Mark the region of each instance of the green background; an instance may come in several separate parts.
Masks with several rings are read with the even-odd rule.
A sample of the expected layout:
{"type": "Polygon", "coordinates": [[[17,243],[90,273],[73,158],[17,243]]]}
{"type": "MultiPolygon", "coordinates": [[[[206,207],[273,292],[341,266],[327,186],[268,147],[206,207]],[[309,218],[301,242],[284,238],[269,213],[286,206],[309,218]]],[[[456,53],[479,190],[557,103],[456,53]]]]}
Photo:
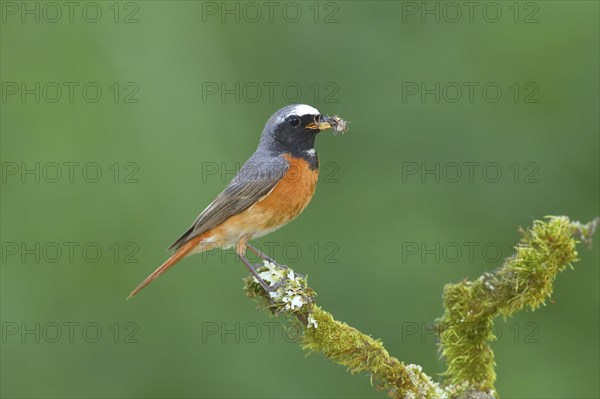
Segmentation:
{"type": "MultiPolygon", "coordinates": [[[[514,2],[496,2],[503,15],[495,24],[481,16],[486,2],[479,3],[471,23],[466,13],[455,23],[452,9],[443,9],[439,24],[433,16],[407,15],[406,3],[354,1],[316,4],[312,2],[296,2],[303,15],[295,24],[292,8],[284,19],[280,2],[271,22],[265,13],[255,24],[253,9],[241,10],[240,21],[203,14],[203,3],[191,1],[145,1],[118,4],[118,22],[114,22],[113,2],[98,1],[103,17],[96,23],[87,22],[80,13],[86,2],[78,3],[72,23],[65,14],[56,23],[4,13],[1,29],[1,81],[19,84],[78,82],[72,103],[66,95],[52,104],[53,92],[40,93],[40,102],[7,93],[12,84],[4,85],[1,118],[2,168],[41,165],[49,175],[6,175],[2,183],[2,216],[1,317],[4,329],[1,350],[1,395],[8,398],[84,397],[361,398],[386,396],[371,389],[367,376],[352,376],[317,354],[306,357],[280,320],[270,318],[241,292],[245,269],[230,252],[186,259],[134,299],[125,303],[126,294],[167,257],[164,250],[232,178],[229,171],[252,154],[265,121],[275,110],[295,100],[280,89],[291,82],[303,89],[299,102],[312,104],[327,114],[338,113],[353,123],[345,136],[320,135],[317,145],[323,168],[320,183],[312,203],[298,220],[257,242],[277,246],[271,254],[309,277],[321,305],[340,319],[379,339],[401,360],[422,365],[430,375],[442,372],[433,336],[423,328],[442,314],[441,295],[443,284],[475,276],[500,264],[518,238],[517,228],[550,214],[563,214],[584,222],[599,214],[599,5],[593,1],[545,1],[517,3],[517,23],[514,2]],[[402,97],[409,82],[436,84],[479,82],[472,103],[465,92],[457,102],[449,90],[436,103],[432,95],[402,97]],[[271,99],[266,91],[254,102],[255,94],[201,96],[205,84],[279,84],[271,99]],[[408,163],[429,168],[448,166],[438,183],[433,175],[403,175],[408,163]],[[60,180],[52,184],[51,163],[80,162],[71,183],[65,166],[60,180]],[[452,163],[480,162],[470,183],[466,171],[453,183],[452,163]],[[96,162],[104,173],[96,184],[84,181],[80,165],[96,162]],[[38,259],[9,251],[13,244],[34,248],[36,242],[48,250],[38,259]],[[81,86],[95,81],[104,91],[95,104],[82,98],[81,86]],[[53,263],[52,242],[64,247],[66,241],[78,243],[72,261],[65,252],[53,263]],[[498,102],[487,101],[480,88],[491,81],[503,88],[498,102]],[[94,263],[80,253],[86,242],[102,248],[101,259],[94,263]],[[411,243],[441,250],[440,260],[421,250],[414,256],[405,251],[411,243]],[[497,183],[482,173],[482,166],[496,162],[503,174],[497,183]],[[472,242],[477,243],[473,259],[451,251],[472,242]],[[213,165],[227,168],[225,178],[205,173],[213,165]],[[22,328],[34,329],[39,325],[40,343],[33,334],[21,336],[22,328]],[[71,343],[64,323],[78,323],[71,343]],[[509,87],[517,81],[522,90],[516,102],[509,87]],[[137,87],[136,102],[124,102],[125,95],[137,87]],[[116,81],[121,89],[116,103],[110,88],[116,81]],[[98,342],[87,342],[96,336],[93,326],[102,327],[98,342]],[[137,23],[124,23],[123,18],[133,12],[137,23]],[[137,183],[122,182],[130,171],[137,183]],[[58,323],[63,335],[52,343],[58,323]],[[268,322],[277,323],[269,340],[268,322]],[[115,183],[114,162],[120,171],[115,183]],[[15,336],[5,330],[17,326],[15,336]]],[[[497,326],[502,335],[495,345],[499,391],[503,398],[599,398],[599,244],[592,252],[580,247],[581,262],[558,278],[552,300],[535,313],[524,311],[497,326]]]]}

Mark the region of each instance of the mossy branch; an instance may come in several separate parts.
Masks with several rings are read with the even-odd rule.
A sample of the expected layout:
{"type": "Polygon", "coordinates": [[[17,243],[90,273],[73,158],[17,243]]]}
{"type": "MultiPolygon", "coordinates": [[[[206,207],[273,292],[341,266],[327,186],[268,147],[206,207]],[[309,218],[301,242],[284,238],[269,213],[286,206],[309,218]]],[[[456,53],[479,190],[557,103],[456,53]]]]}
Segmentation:
{"type": "Polygon", "coordinates": [[[277,316],[284,315],[290,318],[292,323],[298,323],[302,332],[302,347],[310,351],[321,352],[327,357],[337,363],[344,365],[352,374],[364,372],[371,375],[371,382],[381,389],[386,390],[392,398],[429,398],[434,399],[446,397],[443,390],[415,365],[406,365],[390,355],[381,342],[340,321],[336,321],[331,314],[323,310],[314,303],[315,292],[306,286],[306,280],[289,269],[279,267],[271,263],[265,262],[265,266],[259,270],[262,278],[274,285],[284,283],[277,291],[267,294],[253,277],[247,277],[245,289],[247,295],[258,300],[260,306],[277,316]]]}
{"type": "Polygon", "coordinates": [[[303,348],[313,352],[321,352],[329,359],[345,366],[352,373],[369,373],[372,384],[394,398],[434,399],[449,398],[474,399],[490,399],[496,396],[493,384],[495,380],[494,355],[489,345],[494,339],[493,319],[500,315],[507,317],[526,306],[535,311],[551,295],[556,275],[577,260],[576,239],[582,240],[589,246],[594,232],[600,224],[600,217],[585,225],[571,221],[566,217],[549,217],[544,221],[535,221],[531,228],[522,231],[523,237],[515,248],[515,254],[493,273],[485,273],[476,280],[447,285],[444,290],[444,315],[436,321],[436,328],[440,336],[440,354],[448,363],[443,387],[435,382],[416,365],[408,365],[389,355],[382,343],[346,324],[335,320],[332,315],[315,304],[315,292],[307,286],[306,279],[287,269],[268,262],[260,269],[261,277],[278,289],[267,294],[251,276],[245,280],[245,290],[247,295],[257,300],[264,309],[277,316],[285,316],[301,327],[303,348]]]}
{"type": "Polygon", "coordinates": [[[448,284],[444,289],[444,303],[445,313],[436,323],[436,328],[440,336],[440,350],[448,365],[445,375],[449,384],[466,382],[477,390],[486,391],[492,390],[496,376],[494,366],[494,355],[489,344],[496,338],[493,332],[494,318],[500,315],[506,318],[525,307],[535,310],[549,298],[553,290],[553,283],[556,275],[577,260],[576,237],[583,240],[590,246],[591,236],[600,223],[600,217],[584,226],[578,222],[570,222],[567,217],[547,217],[545,221],[535,221],[532,227],[527,230],[521,230],[522,238],[515,248],[515,254],[506,260],[503,266],[492,273],[485,273],[475,281],[465,281],[455,284],[448,284]]]}

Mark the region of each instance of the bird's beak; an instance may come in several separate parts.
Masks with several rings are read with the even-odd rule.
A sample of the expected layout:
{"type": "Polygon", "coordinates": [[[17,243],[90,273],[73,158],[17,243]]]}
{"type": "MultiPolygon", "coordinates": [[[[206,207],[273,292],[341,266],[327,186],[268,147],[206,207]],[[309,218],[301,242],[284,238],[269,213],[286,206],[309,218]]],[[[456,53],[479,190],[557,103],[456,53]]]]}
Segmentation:
{"type": "Polygon", "coordinates": [[[335,135],[338,133],[345,133],[348,129],[348,122],[336,115],[332,116],[322,115],[324,116],[317,117],[314,122],[309,123],[306,128],[322,131],[332,128],[333,130],[333,134],[335,135]]]}
{"type": "Polygon", "coordinates": [[[313,122],[309,123],[306,127],[310,129],[314,129],[316,130],[323,131],[331,128],[335,126],[336,120],[326,115],[324,115],[319,118],[318,118],[313,122]]]}

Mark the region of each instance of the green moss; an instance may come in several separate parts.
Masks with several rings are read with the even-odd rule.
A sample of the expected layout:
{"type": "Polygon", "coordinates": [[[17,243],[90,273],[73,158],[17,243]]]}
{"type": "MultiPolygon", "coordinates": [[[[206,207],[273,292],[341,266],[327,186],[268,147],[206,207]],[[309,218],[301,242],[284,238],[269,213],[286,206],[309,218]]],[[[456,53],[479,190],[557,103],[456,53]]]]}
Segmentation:
{"type": "Polygon", "coordinates": [[[253,278],[249,277],[245,279],[245,290],[247,295],[257,300],[260,307],[271,312],[275,316],[284,315],[300,323],[302,334],[302,347],[312,352],[320,352],[333,361],[346,367],[352,374],[365,372],[371,375],[371,382],[379,389],[385,390],[393,398],[435,399],[446,398],[444,391],[425,374],[421,370],[420,366],[406,365],[390,355],[379,340],[374,339],[343,322],[336,321],[331,314],[314,304],[315,292],[306,286],[306,279],[296,276],[292,279],[287,278],[289,269],[276,269],[275,265],[267,264],[258,271],[274,278],[268,282],[280,285],[276,294],[267,294],[253,278]],[[289,307],[289,297],[299,297],[304,304],[299,307],[289,307]]]}
{"type": "Polygon", "coordinates": [[[321,352],[328,358],[335,362],[344,366],[353,374],[365,372],[371,375],[371,383],[379,389],[387,391],[390,396],[396,398],[437,398],[446,397],[441,389],[421,370],[420,366],[406,365],[390,355],[384,347],[381,341],[372,338],[349,326],[345,323],[334,320],[332,315],[313,304],[311,312],[319,327],[307,329],[303,337],[303,348],[315,352],[321,352]]]}
{"type": "Polygon", "coordinates": [[[445,374],[447,383],[454,384],[468,382],[475,389],[484,391],[493,390],[493,385],[496,378],[494,356],[489,343],[495,340],[493,329],[494,318],[500,315],[506,318],[525,307],[535,310],[546,302],[553,290],[553,283],[556,275],[577,260],[576,242],[574,236],[583,234],[589,236],[594,228],[571,222],[565,217],[547,217],[545,221],[535,221],[530,229],[521,231],[523,237],[515,248],[515,255],[505,261],[504,265],[493,273],[486,273],[476,280],[447,285],[444,290],[444,300],[445,314],[435,323],[440,334],[440,350],[448,365],[445,374]]]}

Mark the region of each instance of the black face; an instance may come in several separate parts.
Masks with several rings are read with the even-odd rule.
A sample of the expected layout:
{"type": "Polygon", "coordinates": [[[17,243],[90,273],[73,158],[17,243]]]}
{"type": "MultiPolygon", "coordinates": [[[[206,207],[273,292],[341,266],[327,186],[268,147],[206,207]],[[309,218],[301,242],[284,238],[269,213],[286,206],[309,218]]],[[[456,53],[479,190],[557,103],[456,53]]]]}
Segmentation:
{"type": "Polygon", "coordinates": [[[321,131],[313,126],[315,122],[319,123],[321,115],[289,115],[275,127],[273,134],[275,140],[286,149],[294,155],[298,155],[302,152],[313,149],[316,135],[321,131]],[[307,127],[312,123],[313,127],[307,127]]]}

